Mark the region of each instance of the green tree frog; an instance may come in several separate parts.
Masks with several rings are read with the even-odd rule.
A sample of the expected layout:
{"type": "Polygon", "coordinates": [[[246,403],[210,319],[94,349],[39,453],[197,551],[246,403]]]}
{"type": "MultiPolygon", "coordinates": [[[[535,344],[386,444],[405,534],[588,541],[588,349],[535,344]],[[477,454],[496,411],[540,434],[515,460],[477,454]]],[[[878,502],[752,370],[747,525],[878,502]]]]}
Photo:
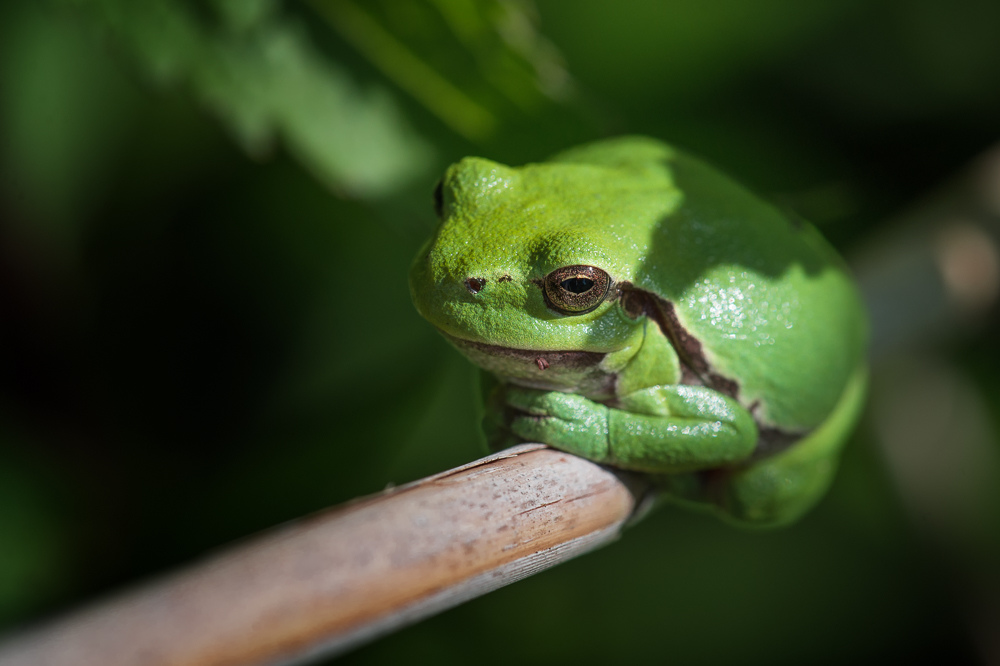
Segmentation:
{"type": "Polygon", "coordinates": [[[410,284],[415,307],[464,355],[493,376],[484,385],[486,439],[496,448],[520,442],[540,442],[602,464],[650,474],[667,499],[705,508],[741,525],[777,525],[794,521],[823,495],[836,468],[839,452],[862,408],[866,384],[866,315],[843,261],[811,225],[788,216],[697,159],[649,137],[622,137],[570,149],[544,162],[514,168],[473,156],[450,166],[433,194],[440,224],[411,267],[410,284]]]}

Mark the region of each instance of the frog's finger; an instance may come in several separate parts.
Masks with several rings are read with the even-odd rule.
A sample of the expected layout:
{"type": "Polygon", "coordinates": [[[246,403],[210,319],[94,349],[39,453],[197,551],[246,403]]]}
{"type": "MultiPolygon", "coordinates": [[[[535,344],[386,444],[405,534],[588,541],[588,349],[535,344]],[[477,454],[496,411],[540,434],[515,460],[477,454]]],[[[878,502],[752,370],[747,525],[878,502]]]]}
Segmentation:
{"type": "Polygon", "coordinates": [[[608,450],[607,422],[606,418],[602,423],[593,421],[577,422],[551,417],[526,415],[513,418],[510,425],[512,432],[528,441],[536,441],[592,460],[601,461],[606,459],[608,450]]]}
{"type": "Polygon", "coordinates": [[[508,387],[505,392],[504,399],[507,405],[517,410],[531,414],[540,415],[547,415],[549,412],[549,405],[545,397],[551,392],[539,390],[514,387],[508,387]]]}
{"type": "Polygon", "coordinates": [[[572,421],[584,421],[593,417],[594,412],[598,412],[606,417],[608,408],[579,395],[554,391],[543,391],[511,387],[507,392],[507,402],[510,406],[533,415],[552,416],[572,421]]]}

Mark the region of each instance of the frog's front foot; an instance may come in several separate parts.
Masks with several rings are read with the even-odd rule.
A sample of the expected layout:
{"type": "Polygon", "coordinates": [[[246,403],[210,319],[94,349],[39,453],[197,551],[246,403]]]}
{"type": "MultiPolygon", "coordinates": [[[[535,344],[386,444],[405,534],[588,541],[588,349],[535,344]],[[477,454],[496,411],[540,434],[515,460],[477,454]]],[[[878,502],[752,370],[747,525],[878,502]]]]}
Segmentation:
{"type": "Polygon", "coordinates": [[[508,427],[511,432],[527,441],[536,441],[597,461],[606,461],[609,457],[609,407],[576,394],[511,387],[507,387],[505,396],[507,406],[512,409],[508,427]]]}
{"type": "Polygon", "coordinates": [[[617,407],[610,407],[576,394],[528,389],[512,386],[503,387],[501,401],[508,411],[505,419],[507,431],[527,441],[538,441],[592,460],[636,471],[673,473],[707,469],[738,463],[751,454],[757,441],[757,428],[750,414],[735,401],[706,387],[669,385],[648,388],[619,398],[617,407]]]}

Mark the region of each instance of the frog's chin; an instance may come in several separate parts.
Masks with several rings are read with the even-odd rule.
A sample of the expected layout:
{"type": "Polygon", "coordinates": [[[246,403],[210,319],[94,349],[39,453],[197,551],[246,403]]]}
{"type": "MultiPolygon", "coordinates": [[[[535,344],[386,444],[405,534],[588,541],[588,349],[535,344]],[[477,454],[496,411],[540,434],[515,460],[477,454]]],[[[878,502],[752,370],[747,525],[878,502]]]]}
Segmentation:
{"type": "Polygon", "coordinates": [[[569,391],[595,396],[613,396],[616,374],[607,372],[601,365],[607,356],[606,352],[567,350],[532,350],[515,348],[463,339],[442,331],[447,340],[475,364],[507,381],[520,385],[538,389],[569,391]]]}

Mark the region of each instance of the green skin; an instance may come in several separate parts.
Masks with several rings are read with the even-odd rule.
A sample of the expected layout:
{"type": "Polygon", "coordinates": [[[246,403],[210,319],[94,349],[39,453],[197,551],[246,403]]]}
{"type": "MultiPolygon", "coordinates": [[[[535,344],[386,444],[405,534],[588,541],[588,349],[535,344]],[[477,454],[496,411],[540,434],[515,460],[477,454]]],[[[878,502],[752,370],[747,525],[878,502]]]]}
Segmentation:
{"type": "Polygon", "coordinates": [[[412,266],[410,285],[416,307],[457,349],[496,378],[485,387],[487,439],[494,448],[532,440],[614,467],[653,474],[667,499],[709,509],[739,524],[774,525],[795,521],[823,495],[836,468],[838,455],[862,408],[866,381],[866,317],[855,287],[840,258],[811,225],[794,220],[703,163],[654,139],[627,137],[577,147],[542,163],[513,168],[480,158],[466,158],[448,168],[436,194],[441,223],[412,266]],[[590,311],[565,311],[564,288],[582,290],[589,282],[559,282],[559,268],[596,267],[610,278],[602,299],[599,284],[581,297],[590,311]]]}

